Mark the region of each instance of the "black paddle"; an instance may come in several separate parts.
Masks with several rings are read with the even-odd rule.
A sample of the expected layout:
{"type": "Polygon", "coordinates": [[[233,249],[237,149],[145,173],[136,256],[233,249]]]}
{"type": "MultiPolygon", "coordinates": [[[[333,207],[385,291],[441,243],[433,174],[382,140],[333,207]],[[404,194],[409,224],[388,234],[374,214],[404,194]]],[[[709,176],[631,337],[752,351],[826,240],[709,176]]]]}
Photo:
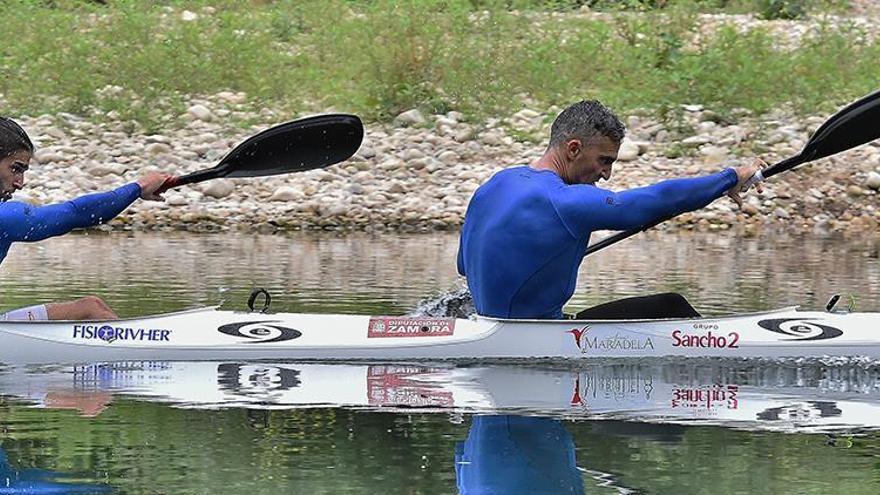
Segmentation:
{"type": "MultiPolygon", "coordinates": [[[[747,189],[752,185],[775,175],[792,169],[800,165],[844,151],[880,138],[880,91],[875,91],[840,110],[823,123],[810,138],[799,154],[784,160],[756,174],[743,186],[747,189]]],[[[670,216],[642,227],[622,232],[606,238],[588,247],[586,256],[648,229],[674,217],[670,216]]]]}
{"type": "Polygon", "coordinates": [[[363,124],[357,116],[345,114],[328,114],[300,119],[275,126],[252,136],[234,148],[215,167],[167,179],[157,192],[158,195],[171,188],[218,178],[234,178],[267,176],[305,171],[329,166],[347,160],[357,151],[361,144],[364,133],[363,124]]]}

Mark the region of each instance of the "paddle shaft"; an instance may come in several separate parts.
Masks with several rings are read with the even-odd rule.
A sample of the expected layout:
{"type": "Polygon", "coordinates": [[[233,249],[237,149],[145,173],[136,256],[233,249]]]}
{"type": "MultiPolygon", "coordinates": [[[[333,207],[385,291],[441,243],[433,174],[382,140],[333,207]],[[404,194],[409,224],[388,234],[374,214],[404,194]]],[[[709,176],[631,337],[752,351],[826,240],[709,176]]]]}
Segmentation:
{"type": "Polygon", "coordinates": [[[197,171],[183,176],[173,176],[168,178],[157,191],[156,194],[161,194],[172,188],[201,182],[217,178],[223,176],[213,168],[209,169],[197,171]]]}

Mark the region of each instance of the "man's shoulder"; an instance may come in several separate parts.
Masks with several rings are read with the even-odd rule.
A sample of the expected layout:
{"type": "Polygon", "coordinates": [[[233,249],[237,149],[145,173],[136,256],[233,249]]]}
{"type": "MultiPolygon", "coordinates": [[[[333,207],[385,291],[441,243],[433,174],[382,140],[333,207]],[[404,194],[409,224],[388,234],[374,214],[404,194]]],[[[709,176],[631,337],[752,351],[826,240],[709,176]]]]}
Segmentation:
{"type": "Polygon", "coordinates": [[[552,172],[541,171],[534,169],[527,165],[519,165],[500,170],[492,175],[481,187],[481,189],[491,189],[497,187],[502,187],[506,189],[515,188],[528,188],[536,186],[542,183],[544,179],[549,179],[552,172]]]}
{"type": "Polygon", "coordinates": [[[521,176],[527,172],[529,168],[527,165],[517,165],[515,166],[507,167],[497,171],[491,176],[488,182],[521,176]]]}

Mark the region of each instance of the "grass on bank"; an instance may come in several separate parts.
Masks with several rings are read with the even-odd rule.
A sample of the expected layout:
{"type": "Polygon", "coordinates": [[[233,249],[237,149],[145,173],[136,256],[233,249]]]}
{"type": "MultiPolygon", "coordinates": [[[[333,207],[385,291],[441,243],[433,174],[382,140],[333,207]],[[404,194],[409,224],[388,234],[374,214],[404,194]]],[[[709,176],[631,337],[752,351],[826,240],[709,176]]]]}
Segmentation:
{"type": "Polygon", "coordinates": [[[779,41],[767,31],[755,30],[745,34],[722,28],[713,38],[695,42],[700,26],[695,12],[712,2],[663,2],[662,8],[618,12],[603,21],[580,16],[564,2],[473,0],[293,0],[238,2],[229,0],[151,3],[126,0],[107,2],[9,0],[1,4],[0,89],[5,115],[37,114],[60,111],[91,114],[111,111],[153,129],[174,126],[189,95],[210,95],[226,90],[246,92],[250,108],[270,107],[295,115],[332,107],[383,120],[415,106],[435,113],[456,109],[477,120],[511,113],[526,105],[537,110],[587,97],[600,99],[622,113],[643,109],[662,113],[689,103],[701,103],[723,114],[739,107],[761,113],[788,102],[802,112],[822,112],[875,89],[880,75],[880,44],[855,25],[823,26],[815,37],[793,50],[781,50],[779,41]],[[515,11],[518,3],[530,8],[515,11]]]}

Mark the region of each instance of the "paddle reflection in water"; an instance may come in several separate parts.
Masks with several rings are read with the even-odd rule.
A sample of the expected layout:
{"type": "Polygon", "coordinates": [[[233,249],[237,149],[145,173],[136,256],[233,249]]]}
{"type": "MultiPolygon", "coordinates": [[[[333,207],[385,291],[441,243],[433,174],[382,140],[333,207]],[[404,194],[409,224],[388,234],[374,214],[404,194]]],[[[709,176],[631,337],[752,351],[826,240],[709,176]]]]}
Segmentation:
{"type": "Polygon", "coordinates": [[[91,484],[69,483],[55,481],[71,475],[47,470],[28,468],[30,469],[15,469],[10,463],[4,450],[0,447],[0,495],[14,494],[27,495],[72,494],[99,494],[108,493],[113,490],[107,485],[91,484]]]}

